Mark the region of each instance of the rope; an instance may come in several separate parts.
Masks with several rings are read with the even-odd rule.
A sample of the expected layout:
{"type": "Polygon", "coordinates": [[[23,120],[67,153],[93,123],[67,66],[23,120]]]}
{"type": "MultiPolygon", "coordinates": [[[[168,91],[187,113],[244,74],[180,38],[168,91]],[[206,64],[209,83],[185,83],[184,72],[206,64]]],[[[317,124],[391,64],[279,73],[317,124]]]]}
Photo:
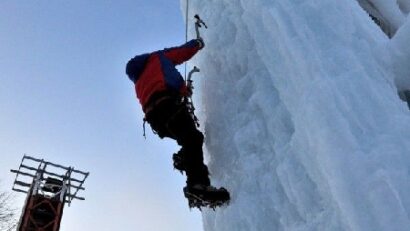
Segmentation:
{"type": "MultiPolygon", "coordinates": [[[[186,0],[186,10],[185,15],[186,19],[185,32],[185,39],[186,41],[184,42],[187,42],[188,38],[188,22],[189,6],[189,0],[186,0]]],[[[187,62],[185,62],[184,80],[186,81],[187,79],[187,62]]]]}
{"type": "Polygon", "coordinates": [[[189,0],[186,0],[186,15],[185,13],[186,18],[185,33],[185,39],[187,43],[188,37],[188,21],[189,5],[189,0]]]}

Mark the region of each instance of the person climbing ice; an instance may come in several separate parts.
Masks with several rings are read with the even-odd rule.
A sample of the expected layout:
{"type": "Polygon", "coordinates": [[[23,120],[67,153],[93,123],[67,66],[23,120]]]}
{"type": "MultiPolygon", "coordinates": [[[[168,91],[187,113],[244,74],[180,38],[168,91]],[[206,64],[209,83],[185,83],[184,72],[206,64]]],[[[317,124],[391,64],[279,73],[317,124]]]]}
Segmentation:
{"type": "Polygon", "coordinates": [[[216,188],[211,185],[208,168],[204,163],[202,146],[204,141],[204,135],[197,129],[194,117],[189,109],[184,97],[188,97],[193,93],[175,66],[183,63],[188,60],[204,47],[204,42],[202,38],[196,38],[178,47],[168,48],[161,50],[136,56],[129,61],[126,66],[126,73],[131,81],[135,84],[135,91],[145,116],[144,120],[148,122],[153,130],[161,139],[167,137],[176,140],[181,147],[180,151],[173,155],[174,167],[179,170],[184,172],[187,178],[186,185],[183,190],[186,198],[188,199],[190,207],[197,207],[206,206],[214,208],[229,201],[229,194],[227,190],[223,188],[216,188]]]}

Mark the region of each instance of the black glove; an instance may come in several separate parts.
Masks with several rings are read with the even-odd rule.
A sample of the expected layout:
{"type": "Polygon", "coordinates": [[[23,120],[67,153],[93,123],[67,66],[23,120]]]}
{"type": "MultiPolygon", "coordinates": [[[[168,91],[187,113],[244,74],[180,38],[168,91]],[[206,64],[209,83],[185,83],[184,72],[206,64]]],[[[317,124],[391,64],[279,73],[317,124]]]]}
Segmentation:
{"type": "Polygon", "coordinates": [[[197,41],[199,44],[199,48],[201,49],[205,47],[205,44],[202,38],[199,37],[197,40],[197,41]]]}

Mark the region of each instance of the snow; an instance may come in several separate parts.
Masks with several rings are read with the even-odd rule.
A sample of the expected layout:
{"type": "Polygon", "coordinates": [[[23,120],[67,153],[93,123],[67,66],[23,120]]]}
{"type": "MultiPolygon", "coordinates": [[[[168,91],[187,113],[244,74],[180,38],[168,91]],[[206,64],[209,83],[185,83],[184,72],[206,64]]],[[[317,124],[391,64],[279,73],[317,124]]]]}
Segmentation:
{"type": "MultiPolygon", "coordinates": [[[[201,97],[195,101],[202,126],[206,136],[206,158],[214,185],[226,187],[231,193],[232,201],[228,207],[203,211],[204,229],[222,231],[242,230],[246,231],[277,230],[315,231],[320,230],[373,230],[410,230],[410,142],[407,136],[410,129],[410,112],[406,103],[399,98],[398,90],[410,89],[410,47],[408,43],[410,36],[410,22],[403,12],[408,12],[409,1],[400,0],[400,18],[392,4],[376,5],[390,13],[392,22],[399,29],[391,41],[371,19],[358,2],[343,0],[302,1],[236,0],[190,0],[190,18],[198,12],[210,28],[201,31],[207,46],[188,65],[202,68],[198,78],[202,80],[200,85],[201,97]]],[[[185,13],[186,0],[181,0],[181,7],[185,13]]],[[[194,30],[191,25],[190,36],[194,36],[194,30]]]]}

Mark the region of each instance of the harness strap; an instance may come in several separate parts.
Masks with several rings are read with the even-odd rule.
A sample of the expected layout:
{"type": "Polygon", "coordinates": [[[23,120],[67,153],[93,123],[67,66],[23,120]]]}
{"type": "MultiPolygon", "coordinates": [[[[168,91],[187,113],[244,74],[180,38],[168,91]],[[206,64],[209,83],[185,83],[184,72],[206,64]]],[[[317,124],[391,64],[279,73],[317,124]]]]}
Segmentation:
{"type": "Polygon", "coordinates": [[[147,105],[144,109],[144,113],[147,114],[149,114],[157,105],[166,100],[172,98],[169,96],[164,96],[162,97],[157,99],[151,103],[147,105]]]}

